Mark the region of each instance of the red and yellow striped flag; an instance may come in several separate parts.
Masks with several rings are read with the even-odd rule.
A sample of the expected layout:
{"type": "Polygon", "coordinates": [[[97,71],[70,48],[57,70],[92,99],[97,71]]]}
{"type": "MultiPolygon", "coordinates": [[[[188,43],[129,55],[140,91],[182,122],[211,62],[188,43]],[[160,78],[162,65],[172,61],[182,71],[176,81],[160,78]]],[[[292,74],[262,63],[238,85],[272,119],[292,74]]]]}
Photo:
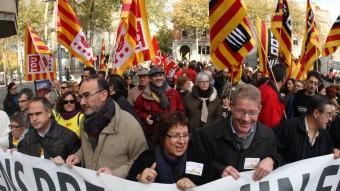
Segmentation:
{"type": "Polygon", "coordinates": [[[271,27],[271,31],[273,32],[275,38],[278,40],[279,44],[279,53],[281,58],[285,64],[289,67],[290,67],[292,58],[291,49],[292,51],[292,24],[288,6],[287,0],[279,0],[275,13],[272,19],[271,27]]]}
{"type": "Polygon", "coordinates": [[[312,70],[315,62],[318,58],[321,52],[321,48],[319,36],[317,31],[316,24],[314,20],[314,14],[312,9],[311,8],[310,4],[310,0],[307,0],[306,17],[306,28],[303,46],[301,50],[301,54],[300,59],[299,61],[301,66],[300,69],[299,73],[297,74],[296,79],[304,80],[306,76],[307,73],[311,70],[312,70]]]}
{"type": "Polygon", "coordinates": [[[340,45],[340,14],[337,18],[337,19],[333,25],[327,37],[326,42],[324,46],[323,52],[323,56],[327,56],[334,53],[340,45]]]}
{"type": "Polygon", "coordinates": [[[25,80],[29,81],[38,80],[49,79],[54,80],[55,76],[55,71],[56,67],[52,53],[44,42],[32,28],[29,23],[26,23],[25,38],[25,73],[24,71],[25,80]]]}
{"type": "Polygon", "coordinates": [[[105,40],[103,35],[102,41],[101,52],[100,59],[99,70],[101,70],[105,71],[107,68],[106,64],[105,63],[105,40]]]}
{"type": "Polygon", "coordinates": [[[117,31],[117,34],[114,57],[114,67],[116,67],[118,73],[122,73],[125,69],[130,67],[134,64],[137,64],[149,60],[154,60],[155,54],[152,44],[147,17],[146,11],[145,0],[124,0],[122,5],[121,18],[120,24],[117,31]]]}
{"type": "Polygon", "coordinates": [[[251,25],[248,19],[246,11],[242,4],[240,0],[210,0],[209,4],[209,8],[210,32],[211,54],[211,58],[214,64],[220,69],[227,67],[233,78],[233,81],[237,82],[240,80],[242,72],[242,63],[244,58],[253,48],[255,44],[255,41],[252,35],[250,27],[251,25]]]}
{"type": "Polygon", "coordinates": [[[88,43],[80,25],[80,23],[75,14],[71,6],[69,5],[68,0],[58,0],[58,7],[57,11],[58,19],[57,18],[58,23],[57,38],[59,43],[61,44],[71,52],[71,54],[77,58],[83,63],[87,66],[93,67],[93,53],[88,43]]]}

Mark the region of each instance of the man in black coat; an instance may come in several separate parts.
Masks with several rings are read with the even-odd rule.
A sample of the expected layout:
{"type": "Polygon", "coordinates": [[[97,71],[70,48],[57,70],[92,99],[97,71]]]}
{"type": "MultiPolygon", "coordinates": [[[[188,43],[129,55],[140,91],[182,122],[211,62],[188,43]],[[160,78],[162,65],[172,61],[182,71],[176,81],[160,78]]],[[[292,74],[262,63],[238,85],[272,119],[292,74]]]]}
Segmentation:
{"type": "Polygon", "coordinates": [[[334,157],[339,159],[340,155],[340,150],[334,148],[333,142],[326,128],[328,123],[330,123],[332,116],[332,108],[331,104],[328,99],[320,95],[315,95],[310,98],[308,103],[306,106],[307,110],[306,115],[299,117],[295,118],[291,118],[286,121],[280,125],[275,129],[279,144],[279,150],[284,158],[284,162],[291,163],[296,161],[328,154],[334,152],[334,157]]]}
{"type": "Polygon", "coordinates": [[[241,86],[239,86],[235,93],[232,103],[231,116],[227,118],[216,121],[206,126],[200,131],[201,145],[204,151],[210,159],[219,177],[215,177],[216,179],[222,177],[230,175],[237,180],[240,176],[239,172],[255,169],[253,176],[253,180],[259,180],[271,172],[276,167],[280,164],[280,157],[277,151],[276,137],[272,130],[261,123],[257,122],[259,113],[261,108],[261,98],[259,90],[255,86],[248,84],[241,86]]]}
{"type": "Polygon", "coordinates": [[[80,141],[76,134],[70,130],[65,127],[58,125],[54,119],[52,119],[52,107],[47,98],[37,97],[32,99],[29,105],[28,112],[28,117],[30,124],[33,128],[30,129],[25,138],[22,142],[18,147],[18,151],[29,155],[48,159],[52,157],[61,156],[66,159],[68,155],[75,153],[79,149],[80,145],[80,141]]]}

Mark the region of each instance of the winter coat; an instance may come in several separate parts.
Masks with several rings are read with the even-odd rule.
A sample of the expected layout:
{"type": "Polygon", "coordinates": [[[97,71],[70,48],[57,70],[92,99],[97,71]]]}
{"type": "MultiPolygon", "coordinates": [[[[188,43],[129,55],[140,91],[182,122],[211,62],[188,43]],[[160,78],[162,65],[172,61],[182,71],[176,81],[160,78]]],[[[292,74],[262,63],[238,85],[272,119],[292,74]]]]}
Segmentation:
{"type": "Polygon", "coordinates": [[[61,156],[65,160],[70,155],[74,153],[79,149],[80,145],[80,141],[77,135],[72,131],[58,124],[55,120],[51,119],[51,126],[50,128],[44,137],[41,137],[36,130],[30,129],[25,136],[18,146],[18,151],[23,153],[29,155],[37,157],[41,157],[43,156],[46,160],[52,157],[61,156]]]}
{"type": "Polygon", "coordinates": [[[200,130],[201,146],[208,157],[211,161],[219,177],[215,178],[220,178],[224,169],[230,165],[237,169],[240,173],[241,172],[248,170],[244,168],[246,158],[258,158],[261,160],[267,157],[271,157],[275,163],[275,167],[279,166],[281,159],[277,149],[277,144],[275,135],[271,129],[258,122],[255,124],[257,125],[255,134],[253,139],[250,145],[247,149],[242,149],[237,143],[234,137],[231,127],[231,117],[227,118],[224,118],[209,124],[200,130]]]}
{"type": "MultiPolygon", "coordinates": [[[[202,102],[199,98],[198,92],[199,90],[198,86],[194,86],[191,93],[189,93],[184,97],[183,102],[187,116],[189,119],[191,128],[198,128],[203,126],[207,123],[205,123],[201,121],[201,116],[202,102]]],[[[212,92],[207,101],[206,102],[208,110],[208,117],[207,124],[220,118],[222,118],[222,107],[220,98],[217,96],[217,92],[215,88],[213,88],[212,92]]]]}
{"type": "Polygon", "coordinates": [[[19,111],[19,107],[17,99],[17,95],[13,95],[7,94],[7,95],[3,103],[4,109],[4,110],[7,114],[9,117],[17,111],[19,111]]]}
{"type": "Polygon", "coordinates": [[[283,99],[282,99],[280,94],[277,89],[271,81],[267,81],[269,82],[265,83],[259,87],[259,89],[261,93],[261,103],[262,107],[259,115],[258,120],[262,123],[271,128],[273,128],[279,124],[282,120],[284,118],[285,106],[283,99]]]}
{"type": "Polygon", "coordinates": [[[334,146],[330,136],[327,130],[323,129],[319,129],[319,136],[317,137],[313,146],[310,144],[306,129],[305,118],[303,115],[302,117],[298,117],[289,119],[281,124],[276,128],[274,129],[277,136],[278,142],[278,148],[283,157],[285,163],[291,163],[296,161],[328,154],[332,153],[334,146]]]}
{"type": "Polygon", "coordinates": [[[150,89],[148,85],[143,92],[137,99],[135,105],[136,112],[144,123],[144,131],[147,137],[152,137],[157,131],[156,126],[158,123],[161,114],[166,112],[175,111],[179,111],[184,112],[184,108],[182,102],[180,94],[174,89],[169,87],[165,92],[167,97],[170,102],[170,107],[167,109],[161,109],[160,106],[160,102],[158,97],[150,89]],[[150,125],[146,123],[146,119],[148,115],[151,115],[154,122],[154,123],[150,125]]]}
{"type": "Polygon", "coordinates": [[[84,167],[93,170],[97,170],[101,167],[109,167],[114,175],[120,177],[124,178],[126,177],[131,166],[134,161],[138,157],[140,153],[147,149],[147,145],[145,139],[142,129],[139,124],[133,116],[127,112],[121,109],[117,103],[115,103],[115,113],[110,122],[101,132],[100,131],[97,147],[93,150],[87,134],[84,129],[83,122],[81,124],[81,129],[80,136],[82,144],[81,148],[77,151],[76,155],[79,156],[84,167]]]}
{"type": "MultiPolygon", "coordinates": [[[[214,180],[213,171],[206,158],[202,157],[202,153],[201,152],[196,145],[192,144],[190,141],[188,146],[187,153],[187,162],[192,162],[196,163],[203,164],[203,168],[202,175],[195,175],[188,173],[184,173],[182,178],[185,177],[190,179],[194,184],[199,185],[206,183],[207,183],[214,180]]],[[[128,179],[133,181],[137,181],[136,177],[137,177],[138,174],[142,173],[145,168],[148,168],[156,161],[155,156],[155,150],[147,150],[142,153],[134,163],[130,170],[129,174],[127,178],[128,179]]],[[[155,182],[160,183],[165,183],[163,182],[159,182],[161,181],[157,178],[156,177],[155,182]]],[[[156,171],[158,171],[161,169],[157,168],[157,163],[156,165],[156,171]]]]}

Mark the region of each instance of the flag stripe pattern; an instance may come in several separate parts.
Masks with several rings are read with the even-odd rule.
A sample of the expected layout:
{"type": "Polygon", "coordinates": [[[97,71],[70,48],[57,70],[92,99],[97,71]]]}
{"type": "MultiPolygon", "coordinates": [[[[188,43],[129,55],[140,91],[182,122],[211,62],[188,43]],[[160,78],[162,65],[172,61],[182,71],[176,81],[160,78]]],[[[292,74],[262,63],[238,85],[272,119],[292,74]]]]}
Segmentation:
{"type": "Polygon", "coordinates": [[[29,23],[27,23],[25,33],[25,70],[24,74],[25,80],[29,81],[38,80],[48,79],[55,80],[55,68],[56,68],[53,55],[52,54],[48,47],[29,23]]]}
{"type": "Polygon", "coordinates": [[[240,80],[242,71],[242,66],[243,58],[253,49],[255,42],[251,32],[251,25],[244,7],[240,0],[210,0],[209,5],[209,9],[210,31],[211,53],[211,58],[214,64],[220,69],[228,67],[230,73],[234,81],[236,82],[240,80]]]}
{"type": "Polygon", "coordinates": [[[327,56],[335,52],[340,45],[340,15],[339,15],[336,20],[331,29],[327,37],[325,45],[323,51],[323,56],[327,56]]]}
{"type": "Polygon", "coordinates": [[[138,64],[148,60],[154,60],[155,54],[152,44],[149,28],[145,4],[145,0],[124,0],[122,5],[121,18],[120,24],[117,31],[117,34],[114,57],[114,65],[117,69],[118,73],[122,73],[125,69],[130,67],[134,64],[138,64]]]}
{"type": "Polygon", "coordinates": [[[68,0],[58,0],[58,28],[57,33],[58,42],[70,51],[72,55],[79,59],[82,63],[88,66],[93,67],[93,54],[91,49],[81,28],[79,21],[76,16],[71,6],[69,5],[68,0]]]}
{"type": "Polygon", "coordinates": [[[306,28],[303,46],[301,51],[300,62],[300,66],[301,64],[300,70],[297,76],[296,75],[296,79],[301,79],[303,80],[306,76],[307,73],[312,69],[315,62],[318,58],[319,57],[321,48],[320,41],[318,33],[314,19],[314,14],[312,9],[310,5],[310,0],[307,0],[306,17],[306,28]]]}
{"type": "Polygon", "coordinates": [[[279,0],[277,6],[275,13],[272,19],[271,27],[271,31],[273,32],[275,38],[278,40],[279,44],[279,55],[280,57],[288,67],[291,65],[292,53],[291,55],[292,45],[292,25],[287,0],[279,0]]]}

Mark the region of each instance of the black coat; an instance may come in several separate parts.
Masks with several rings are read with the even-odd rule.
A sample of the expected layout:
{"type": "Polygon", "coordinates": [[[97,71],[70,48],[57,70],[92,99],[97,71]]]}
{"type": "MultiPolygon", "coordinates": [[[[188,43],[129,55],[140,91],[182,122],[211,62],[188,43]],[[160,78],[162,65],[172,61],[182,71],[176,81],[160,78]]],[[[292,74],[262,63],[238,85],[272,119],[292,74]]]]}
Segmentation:
{"type": "Polygon", "coordinates": [[[330,135],[333,141],[335,147],[340,148],[340,114],[338,114],[334,120],[332,122],[329,129],[330,135]]]}
{"type": "Polygon", "coordinates": [[[7,94],[7,95],[3,103],[4,111],[6,112],[9,117],[16,112],[19,111],[19,108],[17,100],[17,95],[13,95],[7,94]]]}
{"type": "Polygon", "coordinates": [[[251,144],[247,149],[242,149],[237,143],[232,133],[230,117],[228,118],[220,119],[202,128],[200,132],[201,143],[201,147],[211,161],[215,171],[217,175],[216,179],[221,177],[223,171],[226,167],[230,165],[237,169],[240,172],[247,171],[244,168],[245,158],[258,158],[261,160],[267,157],[271,157],[275,162],[275,167],[280,165],[281,158],[277,150],[277,144],[275,135],[271,129],[258,122],[255,134],[251,144]]]}
{"type": "Polygon", "coordinates": [[[302,117],[292,118],[284,122],[280,125],[274,130],[277,136],[278,140],[278,145],[279,151],[282,155],[285,163],[291,163],[296,161],[328,154],[332,153],[333,149],[333,143],[329,134],[326,129],[319,129],[319,136],[317,137],[313,146],[309,143],[309,139],[306,131],[305,118],[303,115],[302,117]]]}
{"type": "Polygon", "coordinates": [[[80,141],[77,135],[72,131],[58,124],[53,120],[51,118],[51,126],[49,130],[46,134],[45,137],[41,137],[36,130],[32,129],[28,131],[28,132],[25,136],[24,140],[22,140],[18,146],[18,151],[28,155],[40,157],[43,148],[44,154],[44,158],[48,159],[51,157],[61,156],[64,160],[71,154],[75,153],[80,147],[80,141]]]}
{"type": "MultiPolygon", "coordinates": [[[[199,163],[204,163],[202,175],[200,176],[189,174],[184,173],[183,176],[188,178],[194,183],[197,185],[201,185],[209,182],[214,180],[213,170],[205,158],[197,147],[191,142],[189,142],[189,145],[187,151],[187,161],[189,161],[199,163]]],[[[155,161],[155,150],[148,150],[141,153],[141,154],[134,163],[131,168],[127,177],[128,180],[137,181],[136,177],[137,177],[138,174],[142,173],[145,168],[148,168],[152,166],[152,165],[155,161]]],[[[155,182],[160,183],[161,183],[157,177],[155,181],[155,182]]],[[[157,163],[156,166],[156,171],[158,170],[157,167],[157,163]]]]}

